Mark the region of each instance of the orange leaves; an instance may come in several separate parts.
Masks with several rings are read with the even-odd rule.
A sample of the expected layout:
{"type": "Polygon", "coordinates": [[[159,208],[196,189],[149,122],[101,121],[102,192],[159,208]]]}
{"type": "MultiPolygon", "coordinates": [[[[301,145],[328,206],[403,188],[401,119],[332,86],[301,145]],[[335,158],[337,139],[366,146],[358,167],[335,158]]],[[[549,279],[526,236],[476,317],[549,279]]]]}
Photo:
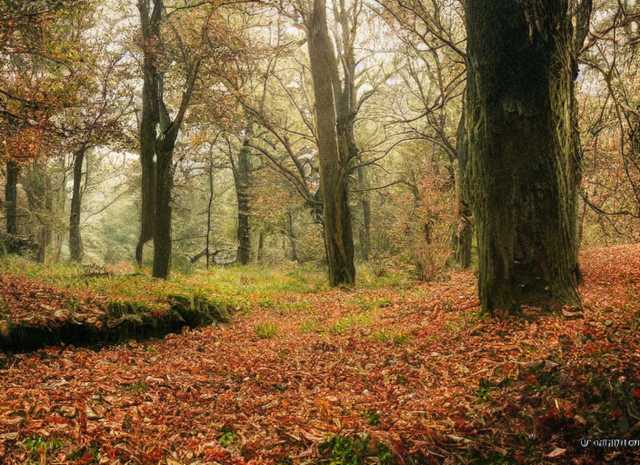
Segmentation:
{"type": "Polygon", "coordinates": [[[19,160],[26,160],[36,158],[41,151],[44,141],[44,131],[42,127],[34,126],[28,126],[4,137],[3,144],[4,152],[8,158],[19,160]]]}
{"type": "MultiPolygon", "coordinates": [[[[505,464],[578,463],[589,465],[601,463],[576,447],[576,439],[594,430],[616,435],[640,405],[640,373],[636,373],[640,342],[632,324],[637,317],[631,296],[640,292],[639,247],[588,252],[583,260],[585,280],[582,290],[587,306],[584,319],[568,321],[556,314],[536,313],[528,320],[517,316],[497,321],[478,314],[472,273],[454,273],[450,281],[399,289],[367,289],[270,296],[269,307],[256,308],[223,327],[207,327],[151,342],[121,345],[97,351],[68,348],[55,348],[0,360],[0,450],[7,465],[24,464],[22,441],[35,435],[62,438],[60,452],[69,457],[87,444],[95,447],[104,463],[130,462],[166,465],[207,464],[271,464],[287,459],[295,464],[314,461],[318,444],[331,436],[367,433],[406,461],[410,454],[452,463],[463,463],[468,456],[507,457],[505,464]],[[255,324],[268,322],[279,325],[278,335],[271,339],[255,338],[255,324]],[[619,307],[601,306],[605,302],[621,302],[619,307]]],[[[24,303],[41,302],[56,308],[56,291],[27,281],[16,284],[25,297],[24,303]]],[[[0,293],[12,288],[12,281],[0,276],[0,293]]],[[[631,451],[622,451],[629,463],[636,463],[631,451]]],[[[78,452],[81,464],[87,452],[78,452]]]]}

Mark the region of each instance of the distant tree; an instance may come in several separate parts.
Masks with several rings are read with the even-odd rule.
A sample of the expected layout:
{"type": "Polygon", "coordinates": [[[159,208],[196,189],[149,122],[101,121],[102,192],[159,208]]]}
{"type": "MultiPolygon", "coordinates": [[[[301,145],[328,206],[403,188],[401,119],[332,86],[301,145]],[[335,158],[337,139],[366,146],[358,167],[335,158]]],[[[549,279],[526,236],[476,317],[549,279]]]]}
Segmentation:
{"type": "MultiPolygon", "coordinates": [[[[26,192],[36,193],[42,191],[40,184],[32,186],[26,181],[47,180],[46,172],[36,176],[22,176],[27,165],[30,172],[35,165],[30,161],[39,157],[50,157],[62,150],[64,140],[71,135],[60,112],[77,104],[77,93],[82,77],[78,71],[78,65],[83,59],[82,28],[78,28],[78,22],[92,11],[93,1],[42,0],[37,2],[3,2],[0,6],[0,131],[1,142],[0,154],[6,165],[5,206],[7,232],[14,235],[19,231],[18,218],[27,214],[18,214],[17,195],[17,186],[22,178],[26,192]]],[[[50,203],[44,199],[40,202],[40,195],[30,195],[28,203],[40,213],[31,212],[31,218],[36,217],[43,221],[46,216],[41,213],[50,203]]],[[[41,244],[39,258],[44,259],[45,244],[41,244]]],[[[37,170],[41,171],[47,162],[39,161],[37,170]]],[[[42,239],[49,235],[37,233],[42,239]]]]}

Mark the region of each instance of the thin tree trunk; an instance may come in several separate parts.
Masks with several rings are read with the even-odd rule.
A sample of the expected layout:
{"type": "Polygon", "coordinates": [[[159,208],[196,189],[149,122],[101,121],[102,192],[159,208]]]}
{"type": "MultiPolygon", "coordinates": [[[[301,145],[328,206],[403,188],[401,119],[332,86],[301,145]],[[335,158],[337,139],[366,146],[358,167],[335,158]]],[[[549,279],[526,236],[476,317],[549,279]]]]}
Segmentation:
{"type": "Polygon", "coordinates": [[[258,263],[262,263],[263,261],[264,245],[264,233],[261,229],[259,232],[258,239],[258,245],[256,259],[258,263]]]}
{"type": "Polygon", "coordinates": [[[205,250],[206,254],[206,268],[209,269],[210,265],[210,245],[211,241],[212,221],[212,213],[214,193],[213,168],[213,162],[211,150],[209,154],[208,167],[209,193],[207,208],[207,219],[206,242],[205,250]]]}
{"type": "Polygon", "coordinates": [[[366,190],[368,187],[365,170],[363,166],[357,167],[358,186],[361,191],[360,194],[360,203],[362,214],[362,223],[359,230],[359,239],[361,259],[365,262],[369,260],[370,250],[370,235],[371,213],[371,209],[369,196],[366,190]]]}
{"type": "Polygon", "coordinates": [[[238,212],[237,241],[238,239],[237,259],[240,264],[246,265],[250,262],[251,254],[250,201],[250,149],[249,145],[252,130],[250,121],[247,125],[242,147],[239,152],[235,178],[238,212]]]}
{"type": "Polygon", "coordinates": [[[7,160],[6,165],[5,203],[6,227],[6,232],[12,235],[16,235],[18,231],[17,224],[17,186],[19,171],[19,167],[15,160],[7,160]]]}
{"type": "Polygon", "coordinates": [[[291,210],[287,210],[286,216],[287,222],[287,236],[289,244],[289,254],[288,258],[292,261],[298,261],[297,244],[297,239],[295,235],[293,216],[291,210]]]}
{"type": "Polygon", "coordinates": [[[463,109],[459,124],[457,136],[457,150],[458,154],[456,162],[457,166],[457,172],[455,177],[456,187],[457,213],[458,219],[454,236],[454,254],[457,265],[465,269],[471,267],[471,251],[473,232],[471,207],[469,197],[469,187],[466,178],[468,155],[464,122],[464,111],[463,109]]]}
{"type": "Polygon", "coordinates": [[[477,231],[479,262],[479,296],[484,311],[501,313],[519,308],[523,305],[546,306],[581,305],[577,290],[576,195],[580,169],[579,150],[575,133],[574,56],[572,30],[568,1],[540,2],[508,0],[468,0],[465,4],[466,13],[468,62],[467,67],[466,128],[469,145],[469,173],[472,187],[474,220],[477,231]]]}
{"type": "Polygon", "coordinates": [[[325,0],[314,0],[308,26],[308,46],[315,99],[318,143],[320,163],[320,182],[323,201],[324,235],[330,285],[335,286],[343,284],[351,285],[355,283],[354,251],[351,218],[348,201],[348,192],[347,188],[348,172],[346,154],[340,150],[336,125],[336,103],[334,97],[333,80],[327,73],[331,74],[337,67],[333,46],[327,28],[326,7],[325,0]]]}
{"type": "Polygon", "coordinates": [[[52,232],[52,222],[50,219],[53,215],[53,208],[54,200],[52,193],[51,179],[49,175],[45,175],[44,207],[46,214],[46,218],[42,226],[42,233],[40,243],[42,244],[41,249],[41,262],[44,263],[47,259],[47,252],[50,247],[53,235],[52,232]]]}
{"type": "Polygon", "coordinates": [[[70,257],[71,261],[80,262],[83,256],[83,248],[80,227],[81,206],[82,198],[81,186],[82,182],[82,172],[85,156],[85,149],[83,148],[74,155],[73,170],[73,184],[70,210],[69,231],[69,239],[70,257]]]}

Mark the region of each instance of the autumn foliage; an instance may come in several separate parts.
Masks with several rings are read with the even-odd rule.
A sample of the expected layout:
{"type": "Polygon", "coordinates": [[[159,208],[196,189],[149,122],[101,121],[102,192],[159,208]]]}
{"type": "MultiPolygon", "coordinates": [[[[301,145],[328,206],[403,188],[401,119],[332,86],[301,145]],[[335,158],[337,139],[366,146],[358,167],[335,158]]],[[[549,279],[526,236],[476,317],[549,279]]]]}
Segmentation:
{"type": "MultiPolygon", "coordinates": [[[[211,326],[148,342],[136,342],[97,351],[71,347],[54,347],[23,355],[3,355],[0,373],[0,452],[5,464],[37,463],[246,464],[298,463],[368,455],[392,463],[462,464],[501,463],[530,464],[632,464],[638,461],[638,448],[614,449],[580,446],[580,438],[632,438],[637,435],[640,392],[637,295],[640,291],[640,251],[637,245],[586,251],[582,257],[585,279],[581,290],[585,305],[585,318],[567,321],[562,316],[525,308],[523,315],[495,321],[479,314],[472,273],[454,273],[449,282],[418,285],[409,289],[389,288],[311,293],[282,292],[267,300],[256,294],[250,298],[252,309],[227,326],[211,326]]],[[[54,307],[58,299],[34,291],[30,298],[45,300],[54,307]]]]}

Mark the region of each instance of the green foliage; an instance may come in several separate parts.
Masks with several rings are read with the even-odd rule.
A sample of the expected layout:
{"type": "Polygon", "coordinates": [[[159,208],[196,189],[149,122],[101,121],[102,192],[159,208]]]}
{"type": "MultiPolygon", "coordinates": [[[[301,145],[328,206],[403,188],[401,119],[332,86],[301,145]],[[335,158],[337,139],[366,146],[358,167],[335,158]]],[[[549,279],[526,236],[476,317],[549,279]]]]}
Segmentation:
{"type": "Polygon", "coordinates": [[[233,429],[228,426],[226,426],[221,429],[221,433],[218,438],[218,443],[223,447],[227,448],[233,444],[237,440],[237,436],[233,429]]]}
{"type": "Polygon", "coordinates": [[[489,396],[491,389],[495,386],[492,384],[487,380],[483,378],[484,379],[480,379],[478,389],[476,390],[476,394],[479,399],[483,401],[489,400],[489,396]]]}
{"type": "Polygon", "coordinates": [[[141,381],[137,381],[137,382],[129,384],[124,387],[125,390],[133,393],[140,394],[145,392],[148,390],[148,386],[145,382],[141,381]]]}
{"type": "Polygon", "coordinates": [[[300,331],[303,333],[319,333],[323,331],[323,327],[321,322],[315,318],[310,318],[303,321],[300,325],[300,331]]]}
{"type": "Polygon", "coordinates": [[[64,443],[61,439],[55,438],[48,438],[41,436],[33,436],[26,439],[22,442],[22,445],[30,455],[32,460],[38,460],[42,453],[45,457],[47,453],[54,451],[63,447],[64,443]]]}
{"type": "Polygon", "coordinates": [[[367,299],[360,297],[358,297],[352,302],[357,306],[364,311],[367,311],[390,306],[392,302],[389,298],[379,298],[367,299]]]}
{"type": "Polygon", "coordinates": [[[368,313],[358,313],[356,314],[348,315],[337,320],[329,329],[332,334],[339,335],[343,334],[348,331],[354,328],[359,327],[367,326],[371,324],[372,320],[372,316],[368,313]]]}
{"type": "Polygon", "coordinates": [[[376,426],[380,424],[380,413],[374,410],[367,410],[364,414],[365,418],[367,419],[367,423],[372,426],[376,426]]]}
{"type": "Polygon", "coordinates": [[[409,342],[411,338],[408,334],[400,332],[396,332],[387,330],[381,330],[374,333],[372,336],[373,339],[379,342],[386,343],[392,343],[397,346],[403,345],[409,342]]]}
{"type": "Polygon", "coordinates": [[[270,339],[277,335],[278,331],[278,327],[273,323],[268,322],[266,323],[261,323],[256,325],[255,330],[256,335],[261,339],[270,339]]]}
{"type": "Polygon", "coordinates": [[[512,379],[507,377],[503,379],[498,382],[494,382],[490,380],[484,378],[480,379],[478,387],[476,390],[476,395],[480,401],[486,401],[490,400],[492,391],[498,389],[506,387],[512,383],[512,379]]]}
{"type": "Polygon", "coordinates": [[[388,447],[381,443],[374,444],[368,435],[350,437],[337,435],[320,444],[319,449],[321,454],[324,458],[320,463],[331,465],[363,465],[367,463],[377,463],[381,465],[393,465],[395,461],[391,452],[388,447]]]}
{"type": "Polygon", "coordinates": [[[400,270],[392,269],[388,267],[384,267],[384,271],[380,271],[380,265],[377,265],[375,259],[370,262],[359,266],[357,271],[358,275],[358,286],[364,288],[409,288],[415,285],[416,281],[411,275],[404,270],[400,270]]]}

